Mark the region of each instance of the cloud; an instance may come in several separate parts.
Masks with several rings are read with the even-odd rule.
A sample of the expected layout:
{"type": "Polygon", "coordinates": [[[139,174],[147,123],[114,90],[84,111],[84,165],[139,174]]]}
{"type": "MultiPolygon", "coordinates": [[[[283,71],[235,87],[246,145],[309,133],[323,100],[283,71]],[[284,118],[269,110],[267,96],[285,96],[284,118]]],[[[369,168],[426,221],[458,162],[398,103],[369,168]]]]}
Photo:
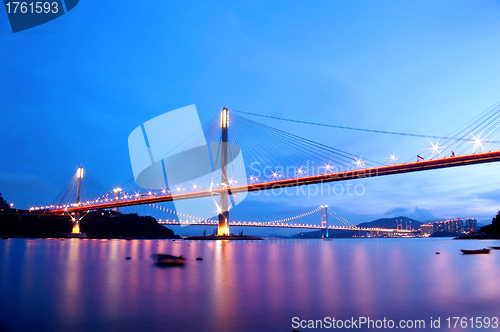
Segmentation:
{"type": "Polygon", "coordinates": [[[413,210],[409,208],[401,207],[397,207],[389,210],[383,215],[390,217],[405,216],[416,220],[422,222],[439,220],[440,218],[436,217],[432,212],[426,209],[416,206],[413,210]]]}
{"type": "Polygon", "coordinates": [[[497,202],[500,201],[500,189],[495,190],[477,194],[476,197],[477,199],[481,199],[492,200],[497,202]]]}
{"type": "Polygon", "coordinates": [[[388,217],[403,216],[407,216],[410,212],[411,211],[407,208],[401,207],[395,207],[397,208],[393,208],[384,213],[384,215],[388,217]]]}
{"type": "Polygon", "coordinates": [[[435,216],[428,210],[424,208],[419,208],[417,205],[412,212],[408,215],[411,218],[422,222],[439,220],[439,218],[435,216]]]}

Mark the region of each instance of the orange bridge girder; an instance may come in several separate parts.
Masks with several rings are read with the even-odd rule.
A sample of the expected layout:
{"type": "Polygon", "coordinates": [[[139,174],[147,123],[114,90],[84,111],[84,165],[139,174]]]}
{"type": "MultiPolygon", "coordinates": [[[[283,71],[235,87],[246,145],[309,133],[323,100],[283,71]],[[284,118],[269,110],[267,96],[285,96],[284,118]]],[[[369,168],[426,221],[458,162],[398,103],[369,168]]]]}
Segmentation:
{"type": "MultiPolygon", "coordinates": [[[[445,168],[478,164],[500,161],[500,151],[490,152],[428,160],[402,164],[353,170],[327,174],[323,174],[291,179],[284,179],[275,181],[252,184],[241,186],[230,187],[229,194],[267,190],[306,185],[349,180],[388,175],[414,172],[445,168]]],[[[161,196],[157,196],[128,200],[124,200],[99,204],[69,207],[66,209],[56,209],[49,211],[55,214],[59,213],[83,211],[157,203],[179,200],[206,197],[213,195],[220,195],[220,192],[227,192],[228,189],[216,189],[211,191],[207,190],[203,191],[161,196]]]]}

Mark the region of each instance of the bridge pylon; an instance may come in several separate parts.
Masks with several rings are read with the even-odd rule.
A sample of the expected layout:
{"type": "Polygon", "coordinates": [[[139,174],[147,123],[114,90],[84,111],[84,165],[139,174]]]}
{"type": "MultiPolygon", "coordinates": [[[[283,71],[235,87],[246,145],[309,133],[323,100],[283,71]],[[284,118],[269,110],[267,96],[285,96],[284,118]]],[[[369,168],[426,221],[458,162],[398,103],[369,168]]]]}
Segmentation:
{"type": "Polygon", "coordinates": [[[228,135],[229,117],[229,113],[228,109],[224,107],[221,112],[221,130],[222,128],[221,143],[221,189],[227,189],[220,192],[219,212],[218,219],[219,219],[218,226],[218,235],[220,236],[229,235],[229,198],[228,179],[227,172],[228,150],[228,135]]]}
{"type": "Polygon", "coordinates": [[[328,206],[326,205],[320,207],[321,209],[321,227],[324,227],[325,230],[322,236],[322,238],[328,238],[328,227],[327,216],[327,212],[328,206]]]}
{"type": "MultiPolygon", "coordinates": [[[[113,190],[114,196],[114,201],[116,202],[120,201],[120,194],[122,190],[121,188],[117,188],[113,190]]],[[[113,211],[119,212],[119,207],[116,207],[112,209],[115,210],[113,211]]]]}
{"type": "Polygon", "coordinates": [[[402,219],[400,220],[396,220],[397,222],[397,230],[401,230],[403,229],[402,224],[402,219]]]}
{"type": "MultiPolygon", "coordinates": [[[[80,166],[77,171],[77,193],[76,202],[77,206],[80,206],[80,202],[81,184],[83,176],[83,167],[80,166]]],[[[75,214],[75,216],[72,220],[72,230],[71,234],[81,234],[80,227],[80,221],[81,219],[79,210],[77,210],[75,214]]]]}

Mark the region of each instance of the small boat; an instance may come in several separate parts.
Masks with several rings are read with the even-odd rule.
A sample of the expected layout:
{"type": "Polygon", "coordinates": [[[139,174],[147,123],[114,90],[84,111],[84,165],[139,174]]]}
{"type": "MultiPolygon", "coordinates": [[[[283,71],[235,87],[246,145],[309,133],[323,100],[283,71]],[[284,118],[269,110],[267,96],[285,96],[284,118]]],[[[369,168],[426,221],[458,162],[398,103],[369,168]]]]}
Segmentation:
{"type": "Polygon", "coordinates": [[[500,247],[496,246],[491,246],[490,248],[494,250],[500,250],[500,247]]]}
{"type": "Polygon", "coordinates": [[[488,254],[490,251],[490,249],[482,248],[484,249],[470,250],[461,250],[463,254],[488,254]]]}
{"type": "Polygon", "coordinates": [[[153,258],[154,264],[162,266],[180,266],[184,265],[185,259],[183,256],[176,256],[164,254],[154,254],[150,256],[153,258]]]}

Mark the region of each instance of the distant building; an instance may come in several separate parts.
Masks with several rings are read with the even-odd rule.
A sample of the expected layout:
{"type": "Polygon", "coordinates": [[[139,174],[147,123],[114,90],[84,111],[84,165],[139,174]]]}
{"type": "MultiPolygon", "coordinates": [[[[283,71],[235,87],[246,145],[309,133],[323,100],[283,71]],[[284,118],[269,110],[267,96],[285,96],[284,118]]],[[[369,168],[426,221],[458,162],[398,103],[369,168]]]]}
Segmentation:
{"type": "Polygon", "coordinates": [[[447,232],[447,226],[445,222],[446,221],[437,221],[433,223],[434,226],[433,233],[436,232],[447,232]]]}
{"type": "Polygon", "coordinates": [[[420,231],[421,235],[425,236],[426,235],[431,235],[434,231],[434,227],[433,223],[428,223],[426,224],[421,224],[420,227],[420,231]]]}
{"type": "Polygon", "coordinates": [[[466,219],[465,228],[465,232],[476,232],[477,230],[477,220],[474,218],[468,218],[466,219]]]}
{"type": "MultiPolygon", "coordinates": [[[[426,234],[430,235],[437,232],[461,233],[465,232],[464,231],[464,226],[463,219],[459,218],[454,219],[437,221],[430,223],[420,225],[420,231],[422,235],[426,234]]],[[[470,218],[466,220],[476,220],[470,218]]]]}
{"type": "Polygon", "coordinates": [[[451,220],[447,221],[449,222],[449,231],[453,233],[462,233],[464,232],[464,228],[463,219],[456,218],[456,219],[451,220]]]}

